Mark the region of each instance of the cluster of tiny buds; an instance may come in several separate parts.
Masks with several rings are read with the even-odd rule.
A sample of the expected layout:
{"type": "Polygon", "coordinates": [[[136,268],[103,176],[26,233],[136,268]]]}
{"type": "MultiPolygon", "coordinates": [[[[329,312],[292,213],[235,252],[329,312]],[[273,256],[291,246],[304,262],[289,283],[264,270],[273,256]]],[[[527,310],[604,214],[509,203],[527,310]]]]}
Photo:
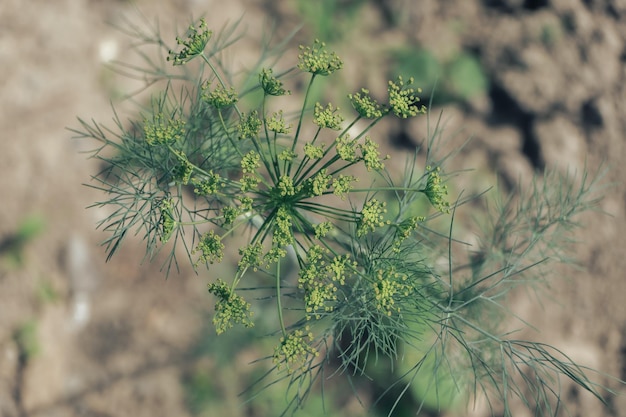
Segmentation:
{"type": "Polygon", "coordinates": [[[319,356],[319,351],[309,344],[315,339],[308,326],[303,329],[299,329],[295,330],[286,336],[281,338],[279,345],[275,347],[275,351],[272,359],[279,370],[284,366],[289,374],[295,371],[305,372],[309,367],[309,361],[314,357],[319,356]]]}

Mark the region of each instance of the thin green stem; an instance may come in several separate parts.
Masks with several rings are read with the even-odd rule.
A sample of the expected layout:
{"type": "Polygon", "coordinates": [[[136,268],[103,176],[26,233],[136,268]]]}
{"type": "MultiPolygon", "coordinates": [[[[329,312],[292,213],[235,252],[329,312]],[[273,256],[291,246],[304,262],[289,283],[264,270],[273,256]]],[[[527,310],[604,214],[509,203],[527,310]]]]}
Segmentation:
{"type": "Polygon", "coordinates": [[[287,334],[284,322],[282,305],[281,298],[282,298],[281,291],[281,275],[280,271],[281,267],[281,263],[280,259],[275,263],[277,264],[276,271],[276,287],[277,311],[280,325],[283,336],[286,340],[287,334]]]}
{"type": "MultiPolygon", "coordinates": [[[[295,152],[296,147],[299,137],[301,129],[303,122],[304,116],[307,106],[307,104],[312,86],[316,76],[316,74],[312,74],[308,85],[306,91],[304,98],[303,103],[300,114],[297,127],[291,148],[291,152],[295,152]]],[[[287,170],[287,174],[290,175],[291,171],[292,163],[290,162],[287,170]]]]}

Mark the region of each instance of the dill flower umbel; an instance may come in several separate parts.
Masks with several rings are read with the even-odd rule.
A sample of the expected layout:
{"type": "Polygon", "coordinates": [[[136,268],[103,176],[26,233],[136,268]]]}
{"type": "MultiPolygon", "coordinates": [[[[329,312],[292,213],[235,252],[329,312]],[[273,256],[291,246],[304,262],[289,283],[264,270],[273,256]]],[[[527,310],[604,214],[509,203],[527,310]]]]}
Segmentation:
{"type": "Polygon", "coordinates": [[[210,170],[207,177],[203,179],[198,179],[196,178],[192,179],[192,183],[195,187],[193,192],[198,195],[205,196],[215,194],[224,186],[224,180],[218,173],[214,173],[213,170],[210,170]]]}
{"type": "Polygon", "coordinates": [[[218,235],[212,230],[203,235],[200,241],[192,253],[201,252],[201,255],[196,263],[196,267],[200,262],[209,263],[220,262],[223,258],[224,245],[221,241],[221,236],[218,235]]]}
{"type": "Polygon", "coordinates": [[[384,109],[382,105],[372,98],[368,89],[362,88],[360,92],[348,95],[348,98],[354,108],[360,116],[366,119],[376,119],[382,117],[384,114],[384,109]]]}
{"type": "Polygon", "coordinates": [[[237,324],[241,324],[247,327],[255,326],[251,319],[253,314],[250,310],[250,304],[244,300],[241,296],[233,292],[229,286],[223,281],[219,279],[215,282],[208,285],[208,291],[217,297],[217,301],[215,305],[215,313],[213,321],[217,334],[220,334],[233,327],[233,323],[237,324]]]}
{"type": "Polygon", "coordinates": [[[152,120],[144,119],[144,135],[146,142],[150,145],[165,145],[172,144],[181,140],[185,134],[185,121],[178,119],[169,119],[165,120],[163,112],[153,113],[152,120]]]}
{"type": "Polygon", "coordinates": [[[265,123],[268,130],[272,131],[278,134],[288,134],[291,128],[291,125],[287,125],[283,117],[283,111],[281,110],[278,112],[273,113],[272,118],[266,119],[265,123]]]}
{"type": "Polygon", "coordinates": [[[421,89],[414,90],[416,89],[406,87],[414,82],[414,78],[410,78],[406,84],[404,83],[403,79],[400,75],[396,81],[389,81],[388,85],[389,105],[393,113],[400,118],[404,118],[413,117],[421,113],[426,113],[426,107],[423,105],[416,104],[421,100],[415,93],[420,93],[421,89]]]}
{"type": "Polygon", "coordinates": [[[171,50],[169,52],[168,61],[173,61],[173,65],[181,65],[185,64],[195,57],[203,53],[206,46],[212,35],[212,31],[208,30],[205,19],[201,19],[198,27],[197,28],[192,25],[189,26],[187,33],[187,37],[184,39],[180,37],[176,37],[177,44],[183,46],[180,52],[177,53],[171,50]]]}
{"type": "Polygon", "coordinates": [[[319,102],[315,104],[314,115],[314,123],[321,128],[328,128],[334,130],[341,130],[341,124],[344,120],[343,116],[338,114],[339,108],[335,108],[330,102],[325,108],[319,102]]]}
{"type": "Polygon", "coordinates": [[[385,225],[384,219],[384,215],[387,211],[386,208],[386,202],[382,202],[375,199],[370,199],[364,206],[361,212],[360,219],[357,230],[357,236],[363,236],[369,232],[385,225]]]}
{"type": "Polygon", "coordinates": [[[238,100],[238,94],[234,87],[227,88],[220,86],[216,87],[213,91],[207,91],[210,87],[211,82],[206,82],[202,87],[203,92],[202,99],[207,103],[213,106],[217,109],[221,109],[235,104],[238,100]]]}
{"type": "Polygon", "coordinates": [[[429,171],[426,188],[422,191],[427,197],[433,206],[443,213],[449,213],[450,209],[450,204],[446,201],[445,197],[448,193],[447,189],[447,185],[441,185],[440,166],[433,170],[429,165],[425,170],[429,171]]]}
{"type": "Polygon", "coordinates": [[[292,93],[290,91],[283,88],[283,83],[277,78],[273,74],[273,69],[263,69],[259,75],[260,84],[266,95],[277,96],[289,95],[292,93]]]}
{"type": "Polygon", "coordinates": [[[295,371],[305,372],[308,368],[308,363],[312,357],[319,356],[319,351],[309,344],[314,338],[308,326],[302,330],[298,329],[280,339],[280,344],[276,346],[274,351],[273,360],[279,370],[284,366],[289,374],[295,371]]]}
{"type": "Polygon", "coordinates": [[[240,122],[237,126],[238,131],[240,140],[247,139],[252,139],[257,137],[260,131],[261,126],[262,122],[258,115],[258,113],[256,110],[247,114],[243,114],[240,122]]]}
{"type": "Polygon", "coordinates": [[[339,70],[344,66],[342,61],[335,52],[328,52],[325,48],[326,44],[316,39],[312,47],[305,47],[301,45],[300,50],[298,67],[303,71],[318,75],[327,76],[339,70]]]}

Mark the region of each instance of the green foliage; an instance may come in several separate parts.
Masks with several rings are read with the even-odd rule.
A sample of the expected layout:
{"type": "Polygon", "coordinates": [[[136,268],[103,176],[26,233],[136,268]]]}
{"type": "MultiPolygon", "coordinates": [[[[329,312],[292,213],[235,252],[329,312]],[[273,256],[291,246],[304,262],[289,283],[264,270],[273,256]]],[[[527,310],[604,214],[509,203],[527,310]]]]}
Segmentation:
{"type": "MultiPolygon", "coordinates": [[[[208,290],[215,298],[214,328],[218,335],[249,330],[258,322],[273,326],[265,332],[273,341],[269,350],[260,342],[268,371],[250,391],[253,398],[269,387],[284,386],[286,413],[301,409],[315,388],[330,376],[352,379],[370,373],[380,357],[403,371],[381,396],[395,395],[387,411],[392,414],[405,394],[418,395],[417,408],[474,395],[501,402],[506,415],[512,397],[518,397],[539,414],[554,414],[553,402],[560,400],[560,379],[568,379],[602,399],[598,385],[563,353],[541,344],[518,340],[502,327],[507,311],[505,294],[519,285],[544,279],[540,265],[565,258],[560,251],[577,214],[594,207],[596,182],[584,176],[577,183],[555,175],[536,180],[527,195],[492,202],[477,234],[480,245],[468,255],[467,245],[453,237],[455,214],[478,196],[449,198],[446,182],[451,174],[444,169],[451,154],[440,154],[442,128],[439,121],[428,131],[425,145],[407,158],[403,175],[394,176],[387,170],[372,128],[385,117],[429,117],[410,78],[389,80],[387,102],[374,101],[365,87],[348,96],[354,111],[343,112],[331,103],[323,105],[310,99],[314,86],[341,69],[345,63],[321,41],[300,47],[297,66],[307,85],[295,116],[279,110],[286,91],[277,73],[263,65],[263,60],[241,80],[234,78],[219,53],[233,43],[228,30],[212,39],[203,20],[198,27],[192,25],[185,38],[178,38],[180,51],[169,50],[157,33],[142,39],[159,47],[174,65],[149,71],[163,87],[154,97],[146,114],[126,127],[116,116],[116,130],[82,120],[78,135],[100,143],[92,155],[106,166],[92,180],[107,198],[93,206],[109,208],[111,214],[99,223],[110,235],[104,243],[110,258],[130,233],[139,234],[146,243],[148,257],[166,249],[164,269],[169,273],[182,251],[196,269],[223,261],[229,242],[244,242],[235,253],[237,268],[229,278],[209,274],[208,290]],[[244,109],[246,94],[263,94],[258,107],[244,109]],[[448,225],[444,234],[430,227],[435,221],[448,225]],[[248,84],[254,79],[257,87],[245,89],[235,87],[248,84]],[[537,378],[531,380],[522,369],[529,368],[537,378]],[[268,303],[274,319],[266,320],[268,303]]],[[[471,65],[463,62],[450,67],[460,83],[457,94],[469,93],[462,85],[477,76],[471,65]]],[[[194,385],[205,390],[207,385],[200,378],[194,385]]]]}

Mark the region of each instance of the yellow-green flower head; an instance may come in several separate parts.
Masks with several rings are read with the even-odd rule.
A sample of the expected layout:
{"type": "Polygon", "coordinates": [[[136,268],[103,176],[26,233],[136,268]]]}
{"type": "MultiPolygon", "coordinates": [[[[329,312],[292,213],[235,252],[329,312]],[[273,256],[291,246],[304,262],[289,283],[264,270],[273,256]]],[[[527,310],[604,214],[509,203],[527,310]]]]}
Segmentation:
{"type": "Polygon", "coordinates": [[[201,180],[193,178],[192,182],[196,188],[194,188],[194,193],[198,195],[205,196],[215,194],[224,186],[224,180],[219,174],[215,173],[211,170],[206,178],[201,180]]]}
{"type": "Polygon", "coordinates": [[[318,146],[310,143],[306,143],[304,146],[304,151],[306,156],[311,159],[321,159],[324,155],[324,146],[323,144],[318,146]]]}
{"type": "Polygon", "coordinates": [[[202,252],[195,266],[196,266],[200,263],[209,263],[220,262],[223,258],[223,253],[224,245],[221,241],[221,236],[215,234],[215,233],[212,229],[210,232],[206,233],[201,237],[200,241],[196,247],[192,252],[193,255],[198,252],[202,252]]]}
{"type": "Polygon", "coordinates": [[[210,83],[206,82],[202,87],[203,92],[202,99],[207,103],[213,106],[217,109],[224,108],[235,104],[238,100],[238,95],[235,89],[231,86],[229,90],[219,85],[215,90],[209,92],[205,92],[210,88],[210,83]]]}
{"type": "Polygon", "coordinates": [[[280,197],[294,196],[297,190],[294,186],[293,180],[290,176],[286,175],[282,175],[279,179],[278,183],[276,184],[276,188],[277,192],[280,197]]]}
{"type": "Polygon", "coordinates": [[[178,45],[182,45],[183,47],[181,51],[177,53],[171,50],[169,52],[168,61],[173,61],[173,65],[181,65],[185,64],[198,55],[202,54],[209,40],[212,35],[212,31],[207,30],[207,25],[205,19],[201,19],[198,28],[191,25],[188,29],[185,39],[178,37],[176,39],[178,45]]]}
{"type": "Polygon", "coordinates": [[[384,215],[387,211],[385,202],[381,202],[375,199],[372,199],[365,204],[361,212],[357,232],[357,236],[361,237],[379,227],[383,227],[385,224],[384,219],[384,215]]]}
{"type": "Polygon", "coordinates": [[[338,115],[339,108],[334,108],[331,102],[324,108],[319,102],[315,104],[314,115],[314,123],[321,128],[328,128],[334,130],[341,130],[341,123],[345,120],[339,113],[338,115]]]}
{"type": "Polygon", "coordinates": [[[349,135],[345,134],[337,138],[335,142],[335,148],[338,156],[343,160],[347,162],[353,162],[357,160],[356,152],[357,144],[356,139],[350,139],[349,135]]]}
{"type": "Polygon", "coordinates": [[[379,145],[375,142],[372,141],[370,137],[365,137],[365,144],[359,145],[362,155],[363,161],[368,171],[375,170],[380,170],[384,168],[384,164],[382,163],[378,149],[379,145]]]}
{"type": "Polygon", "coordinates": [[[273,357],[273,361],[279,370],[284,366],[289,374],[295,371],[305,372],[309,367],[307,364],[311,358],[319,355],[318,351],[308,343],[313,341],[313,335],[307,326],[304,331],[299,329],[280,339],[280,343],[275,349],[273,357]]]}
{"type": "Polygon", "coordinates": [[[241,192],[244,193],[257,190],[260,180],[256,175],[252,174],[244,174],[240,179],[239,183],[241,192]]]}
{"type": "Polygon", "coordinates": [[[230,206],[226,206],[222,208],[222,215],[224,223],[224,225],[228,225],[233,224],[237,217],[241,214],[240,210],[236,207],[230,206]]]}
{"type": "Polygon", "coordinates": [[[271,118],[265,120],[265,122],[268,130],[272,131],[278,134],[288,134],[291,128],[291,125],[287,125],[283,117],[283,111],[281,110],[278,112],[273,114],[271,118]]]}
{"type": "Polygon", "coordinates": [[[239,253],[241,257],[238,263],[238,271],[244,270],[249,267],[256,271],[262,262],[262,247],[261,242],[257,242],[256,244],[247,246],[239,249],[239,253]]]}
{"type": "Polygon", "coordinates": [[[342,198],[340,199],[345,199],[345,195],[351,191],[353,187],[353,182],[359,181],[357,177],[350,175],[346,175],[340,174],[338,177],[334,178],[332,184],[333,190],[333,194],[334,194],[342,198]]]}
{"type": "Polygon", "coordinates": [[[389,81],[388,87],[389,101],[389,106],[395,115],[401,118],[413,117],[421,113],[425,113],[427,108],[423,105],[418,105],[420,99],[415,93],[421,93],[421,89],[414,90],[416,89],[405,87],[413,83],[414,79],[410,78],[406,84],[406,86],[401,76],[399,76],[396,81],[389,81]]]}
{"type": "Polygon", "coordinates": [[[294,160],[298,156],[295,152],[290,149],[285,149],[279,154],[278,155],[278,159],[281,160],[286,161],[290,161],[294,160]]]}
{"type": "Polygon", "coordinates": [[[329,189],[332,176],[328,173],[328,169],[324,168],[306,181],[306,187],[305,189],[310,196],[319,196],[323,195],[325,191],[329,189]]]}
{"type": "Polygon", "coordinates": [[[185,121],[178,119],[172,119],[164,120],[164,115],[160,112],[154,114],[151,121],[144,119],[144,135],[146,142],[150,145],[166,145],[174,143],[182,139],[185,134],[185,121]]]}
{"type": "Polygon", "coordinates": [[[333,281],[328,278],[328,272],[326,268],[325,256],[328,251],[319,245],[313,245],[308,249],[306,262],[300,270],[298,280],[298,287],[304,291],[304,299],[306,316],[307,320],[314,318],[319,319],[322,312],[331,312],[333,308],[332,302],[337,300],[336,294],[337,288],[333,281]]]}
{"type": "Polygon", "coordinates": [[[282,247],[274,246],[264,255],[263,260],[264,266],[268,268],[272,265],[278,262],[287,255],[287,251],[282,247]]]}
{"type": "Polygon", "coordinates": [[[242,120],[238,126],[239,138],[240,140],[247,139],[252,139],[256,137],[259,133],[262,123],[262,122],[258,115],[258,113],[256,110],[248,114],[242,115],[242,120]]]}
{"type": "Polygon", "coordinates": [[[442,213],[450,213],[450,204],[446,201],[445,196],[448,194],[447,185],[442,185],[442,182],[440,174],[440,166],[433,170],[429,165],[425,170],[429,171],[426,188],[422,191],[427,197],[433,206],[442,213]]]}
{"type": "Polygon", "coordinates": [[[400,308],[395,305],[396,299],[400,297],[407,297],[410,293],[410,287],[406,284],[407,278],[406,274],[400,274],[392,268],[377,271],[377,280],[373,282],[374,298],[374,303],[377,309],[390,317],[395,312],[400,313],[400,308]]]}
{"type": "Polygon", "coordinates": [[[215,308],[216,313],[213,319],[213,323],[216,329],[216,333],[220,334],[233,327],[233,323],[242,324],[246,327],[253,327],[254,325],[251,319],[253,314],[250,310],[250,304],[243,299],[240,295],[234,293],[228,285],[223,280],[218,280],[208,286],[208,291],[217,297],[215,308]]]}
{"type": "Polygon", "coordinates": [[[282,86],[282,82],[277,78],[273,76],[273,72],[272,69],[263,69],[259,75],[260,83],[266,95],[279,96],[288,95],[292,93],[288,90],[285,90],[282,86]]]}
{"type": "Polygon", "coordinates": [[[323,238],[333,229],[333,225],[330,221],[326,221],[313,225],[315,236],[318,239],[323,238]]]}
{"type": "Polygon", "coordinates": [[[342,285],[345,285],[346,276],[350,271],[350,269],[356,269],[357,265],[355,261],[350,261],[350,254],[335,256],[330,263],[326,268],[328,274],[329,274],[331,281],[336,282],[342,285]]]}
{"type": "Polygon", "coordinates": [[[260,155],[256,151],[252,150],[245,155],[243,157],[241,161],[241,166],[243,174],[250,173],[255,173],[260,166],[260,155]]]}
{"type": "Polygon", "coordinates": [[[273,246],[282,248],[293,243],[294,239],[292,229],[292,216],[284,206],[280,206],[276,213],[274,221],[273,236],[272,235],[273,242],[273,246]]]}
{"type": "Polygon", "coordinates": [[[404,241],[409,238],[412,233],[418,229],[421,223],[425,221],[425,217],[421,216],[414,216],[404,220],[397,225],[397,231],[393,245],[393,249],[395,252],[399,252],[401,248],[404,241]]]}
{"type": "Polygon", "coordinates": [[[360,92],[348,95],[348,98],[354,108],[361,117],[368,119],[376,119],[382,117],[386,112],[381,104],[371,97],[369,90],[362,88],[360,92]]]}
{"type": "Polygon", "coordinates": [[[305,47],[301,45],[299,48],[301,52],[298,57],[299,61],[298,66],[302,71],[309,72],[316,75],[321,75],[325,76],[329,75],[343,67],[343,63],[335,52],[329,52],[325,50],[326,44],[316,39],[312,47],[305,47]]]}

